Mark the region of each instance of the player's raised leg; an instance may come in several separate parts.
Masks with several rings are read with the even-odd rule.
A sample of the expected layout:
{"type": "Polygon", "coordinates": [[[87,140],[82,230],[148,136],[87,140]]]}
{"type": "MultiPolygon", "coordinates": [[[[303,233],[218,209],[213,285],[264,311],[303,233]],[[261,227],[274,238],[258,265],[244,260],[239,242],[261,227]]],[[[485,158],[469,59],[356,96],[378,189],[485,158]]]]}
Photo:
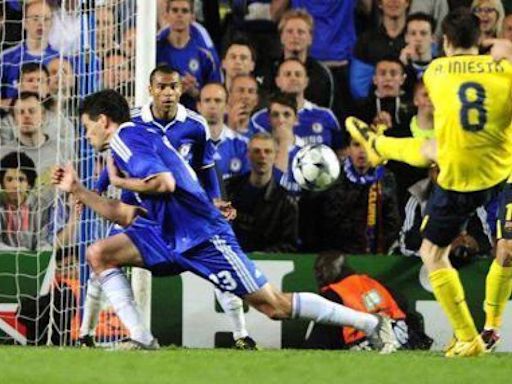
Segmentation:
{"type": "Polygon", "coordinates": [[[363,145],[368,154],[369,160],[373,167],[383,163],[388,160],[392,160],[404,162],[416,167],[428,167],[435,161],[436,155],[436,148],[434,140],[428,140],[424,138],[401,138],[389,137],[377,134],[364,122],[354,117],[348,117],[346,120],[346,126],[353,139],[363,145]]]}

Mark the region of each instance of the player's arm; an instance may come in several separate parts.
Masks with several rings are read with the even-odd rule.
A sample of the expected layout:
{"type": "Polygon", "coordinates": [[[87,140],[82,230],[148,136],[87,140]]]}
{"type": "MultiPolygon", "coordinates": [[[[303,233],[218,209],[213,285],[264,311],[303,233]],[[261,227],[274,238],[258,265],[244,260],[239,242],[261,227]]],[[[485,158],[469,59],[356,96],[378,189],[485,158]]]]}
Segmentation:
{"type": "Polygon", "coordinates": [[[161,194],[174,192],[176,185],[175,179],[170,172],[163,172],[152,175],[143,179],[130,177],[123,177],[114,163],[113,157],[109,156],[107,160],[107,165],[108,173],[111,184],[118,188],[128,190],[139,193],[148,194],[161,194]]]}
{"type": "Polygon", "coordinates": [[[131,224],[138,215],[144,214],[144,210],[140,207],[133,206],[123,203],[118,200],[109,199],[99,195],[95,192],[88,189],[80,182],[76,173],[72,165],[69,162],[64,168],[60,167],[56,167],[52,173],[52,183],[61,191],[73,194],[76,199],[95,211],[97,213],[107,219],[125,227],[131,224]]]}

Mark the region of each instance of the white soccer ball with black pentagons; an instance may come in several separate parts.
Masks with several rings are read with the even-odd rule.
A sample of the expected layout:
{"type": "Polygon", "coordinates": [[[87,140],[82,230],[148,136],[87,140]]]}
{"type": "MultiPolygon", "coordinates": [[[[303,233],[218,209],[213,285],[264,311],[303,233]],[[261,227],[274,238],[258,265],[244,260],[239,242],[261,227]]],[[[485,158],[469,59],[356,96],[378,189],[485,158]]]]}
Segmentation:
{"type": "Polygon", "coordinates": [[[334,151],[326,145],[320,144],[315,145],[308,145],[299,150],[295,156],[292,163],[292,172],[295,180],[301,188],[311,191],[321,191],[326,189],[331,186],[338,177],[340,173],[340,163],[334,151]]]}

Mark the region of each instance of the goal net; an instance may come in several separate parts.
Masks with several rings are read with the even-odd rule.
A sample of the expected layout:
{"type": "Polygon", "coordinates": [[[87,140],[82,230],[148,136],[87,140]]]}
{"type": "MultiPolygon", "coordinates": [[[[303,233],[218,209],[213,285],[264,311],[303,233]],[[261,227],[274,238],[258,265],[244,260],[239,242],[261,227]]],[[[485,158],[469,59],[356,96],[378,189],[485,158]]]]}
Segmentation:
{"type": "MultiPolygon", "coordinates": [[[[50,181],[51,168],[56,164],[72,163],[86,187],[93,188],[104,165],[104,158],[95,154],[87,142],[78,114],[79,101],[87,94],[106,88],[116,89],[126,97],[132,107],[144,103],[147,74],[154,64],[154,35],[156,2],[136,0],[27,0],[23,2],[0,1],[0,76],[1,80],[0,131],[0,343],[47,345],[74,345],[79,339],[89,270],[85,258],[85,249],[95,240],[106,236],[111,225],[74,201],[72,197],[56,192],[50,181]]],[[[103,299],[97,322],[92,331],[98,343],[109,343],[126,337],[128,333],[103,299]]],[[[149,303],[150,287],[147,274],[139,271],[126,271],[131,273],[137,299],[149,325],[149,303]]],[[[107,193],[114,198],[118,192],[110,188],[107,193]]]]}

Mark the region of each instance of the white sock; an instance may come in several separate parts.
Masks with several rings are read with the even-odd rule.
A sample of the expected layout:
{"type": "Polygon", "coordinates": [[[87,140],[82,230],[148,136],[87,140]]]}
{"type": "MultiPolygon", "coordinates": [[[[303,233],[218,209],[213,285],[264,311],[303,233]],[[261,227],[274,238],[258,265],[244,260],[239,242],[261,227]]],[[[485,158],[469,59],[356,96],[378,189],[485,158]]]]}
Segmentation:
{"type": "Polygon", "coordinates": [[[228,292],[224,292],[216,288],[215,293],[217,299],[220,305],[224,311],[231,321],[234,329],[233,332],[233,338],[236,340],[248,336],[248,332],[246,328],[245,317],[243,307],[243,300],[233,294],[228,292]]]}
{"type": "Polygon", "coordinates": [[[372,334],[378,324],[378,320],[376,316],[366,313],[354,310],[348,307],[332,302],[314,293],[302,292],[293,294],[293,299],[292,318],[296,318],[313,321],[322,324],[340,326],[349,326],[364,332],[368,335],[372,334]]]}
{"type": "Polygon", "coordinates": [[[103,292],[113,307],[117,315],[130,333],[130,338],[144,344],[150,344],[153,338],[152,334],[146,328],[134,301],[132,289],[126,277],[119,268],[112,268],[104,271],[98,276],[103,292]]]}
{"type": "Polygon", "coordinates": [[[83,316],[80,328],[80,338],[89,335],[94,336],[95,329],[97,324],[99,314],[101,307],[101,284],[92,271],[87,282],[87,292],[84,304],[83,316]]]}

